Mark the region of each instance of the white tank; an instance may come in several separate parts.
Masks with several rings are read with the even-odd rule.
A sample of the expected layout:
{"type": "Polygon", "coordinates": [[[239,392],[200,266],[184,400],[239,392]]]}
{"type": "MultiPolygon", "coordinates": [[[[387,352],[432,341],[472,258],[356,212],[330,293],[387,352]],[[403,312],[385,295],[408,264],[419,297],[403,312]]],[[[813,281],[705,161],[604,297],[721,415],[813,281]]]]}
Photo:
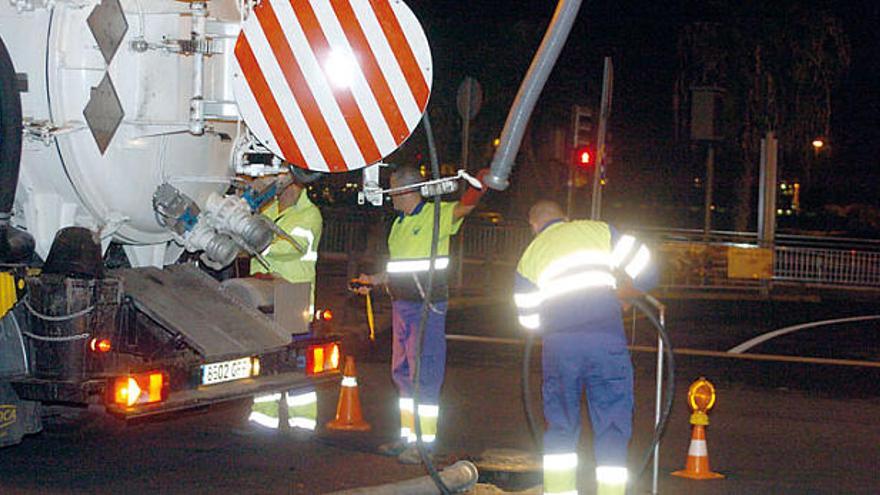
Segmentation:
{"type": "Polygon", "coordinates": [[[170,242],[171,234],[157,222],[151,200],[159,184],[170,183],[202,205],[209,194],[226,190],[233,175],[230,159],[232,143],[237,133],[236,114],[230,83],[232,49],[241,24],[236,0],[213,0],[206,3],[206,11],[199,10],[199,4],[169,0],[54,0],[0,1],[0,32],[18,73],[26,75],[27,91],[21,94],[26,133],[13,221],[35,236],[37,253],[44,258],[58,229],[75,224],[100,231],[105,249],[111,240],[123,243],[133,265],[160,265],[174,261],[183,249],[170,242]],[[191,105],[198,88],[202,88],[209,128],[201,136],[190,133],[192,125],[198,134],[200,125],[191,117],[191,105]],[[203,29],[214,41],[212,46],[199,48],[176,40],[191,40],[191,31],[203,29]],[[202,83],[194,79],[194,70],[203,63],[202,83]],[[210,119],[212,111],[223,119],[210,119]]]}

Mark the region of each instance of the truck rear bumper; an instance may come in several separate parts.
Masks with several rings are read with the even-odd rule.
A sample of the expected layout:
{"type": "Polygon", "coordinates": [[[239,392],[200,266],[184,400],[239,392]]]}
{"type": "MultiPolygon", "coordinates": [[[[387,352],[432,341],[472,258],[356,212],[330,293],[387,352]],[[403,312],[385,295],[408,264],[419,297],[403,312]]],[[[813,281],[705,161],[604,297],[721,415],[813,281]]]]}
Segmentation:
{"type": "Polygon", "coordinates": [[[308,377],[301,371],[296,371],[205,386],[194,389],[178,391],[170,394],[166,400],[158,403],[138,405],[130,407],[121,407],[116,404],[109,404],[105,407],[109,413],[128,419],[142,417],[198,407],[268,393],[299,389],[338,379],[339,373],[331,373],[321,377],[308,377]]]}

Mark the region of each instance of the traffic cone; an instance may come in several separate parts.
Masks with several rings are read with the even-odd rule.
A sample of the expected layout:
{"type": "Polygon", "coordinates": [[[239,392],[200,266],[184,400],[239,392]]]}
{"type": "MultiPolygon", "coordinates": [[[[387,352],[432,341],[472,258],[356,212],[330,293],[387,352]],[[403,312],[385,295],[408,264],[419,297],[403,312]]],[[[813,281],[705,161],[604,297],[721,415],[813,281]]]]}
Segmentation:
{"type": "Polygon", "coordinates": [[[706,439],[705,426],[700,424],[695,424],[692,429],[692,436],[688,452],[685,469],[671,473],[672,475],[697,480],[721,479],[726,476],[710,471],[708,452],[706,439]]]}
{"type": "Polygon", "coordinates": [[[369,431],[371,428],[370,424],[363,420],[357,387],[357,382],[355,364],[353,356],[346,356],[340,393],[335,419],[326,424],[326,428],[334,430],[353,431],[369,431]]]}

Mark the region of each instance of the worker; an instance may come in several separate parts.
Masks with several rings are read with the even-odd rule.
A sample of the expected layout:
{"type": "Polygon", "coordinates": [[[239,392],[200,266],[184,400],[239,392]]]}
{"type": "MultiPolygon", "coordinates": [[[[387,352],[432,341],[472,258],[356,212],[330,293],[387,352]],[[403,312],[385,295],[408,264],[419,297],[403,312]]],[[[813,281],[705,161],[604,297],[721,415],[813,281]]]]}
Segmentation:
{"type": "Polygon", "coordinates": [[[623,235],[606,223],[598,221],[568,221],[558,203],[540,200],[529,210],[529,223],[536,236],[524,252],[516,270],[514,298],[520,324],[528,331],[541,336],[543,341],[543,406],[547,426],[543,441],[544,494],[576,494],[577,448],[580,431],[581,393],[585,387],[592,428],[598,495],[624,495],[628,476],[626,464],[628,445],[631,436],[633,408],[633,372],[623,327],[621,303],[651,289],[656,284],[656,269],[650,262],[650,251],[629,235],[623,235]]]}
{"type": "MultiPolygon", "coordinates": [[[[357,281],[363,284],[362,293],[372,287],[385,284],[392,296],[392,351],[391,374],[399,393],[399,407],[401,430],[400,439],[380,447],[380,453],[397,457],[403,464],[416,464],[422,461],[414,443],[416,439],[413,390],[418,331],[423,310],[423,301],[428,301],[428,315],[424,330],[424,342],[420,360],[419,405],[418,411],[422,440],[430,453],[435,442],[440,411],[439,396],[445,373],[445,327],[448,293],[449,239],[459,230],[465,216],[474,209],[486,188],[468,188],[458,202],[441,202],[437,254],[431,295],[426,294],[427,274],[429,269],[434,221],[434,202],[422,198],[418,188],[392,194],[393,206],[397,213],[388,236],[389,259],[384,272],[370,275],[362,273],[357,281]]],[[[415,184],[423,180],[418,171],[409,167],[402,167],[392,172],[389,185],[394,189],[415,184]]],[[[478,174],[480,181],[488,172],[487,168],[478,174]]]]}
{"type": "MultiPolygon", "coordinates": [[[[311,286],[309,308],[309,315],[313,318],[314,311],[316,268],[318,256],[317,252],[322,232],[322,217],[320,211],[310,200],[303,184],[291,173],[280,176],[276,181],[276,198],[263,207],[262,213],[298,242],[299,247],[278,235],[262,254],[269,267],[264,266],[255,259],[251,259],[251,275],[270,274],[281,278],[291,283],[307,283],[311,286]]],[[[281,428],[281,408],[286,407],[287,425],[291,428],[298,428],[309,431],[315,431],[317,416],[317,396],[313,387],[255,397],[249,421],[272,430],[281,428]]]]}

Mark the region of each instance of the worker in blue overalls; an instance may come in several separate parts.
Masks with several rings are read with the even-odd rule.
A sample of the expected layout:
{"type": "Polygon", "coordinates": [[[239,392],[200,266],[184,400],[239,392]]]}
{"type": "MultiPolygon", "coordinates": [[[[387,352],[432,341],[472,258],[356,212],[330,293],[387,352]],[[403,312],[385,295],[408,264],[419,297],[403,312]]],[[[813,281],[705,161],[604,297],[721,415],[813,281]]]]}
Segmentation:
{"type": "MultiPolygon", "coordinates": [[[[393,205],[398,214],[393,223],[388,239],[389,259],[384,272],[370,275],[361,274],[358,281],[366,285],[360,292],[377,285],[386,285],[392,297],[392,377],[399,393],[401,436],[399,440],[379,447],[382,454],[397,456],[400,463],[415,464],[422,462],[414,444],[416,437],[414,417],[413,384],[418,329],[424,301],[429,300],[429,313],[425,327],[420,369],[419,417],[422,440],[430,451],[435,441],[440,410],[439,397],[445,373],[445,324],[448,294],[449,238],[458,232],[465,216],[473,210],[485,190],[485,186],[481,189],[469,188],[458,202],[442,202],[440,208],[439,240],[431,295],[425,293],[434,224],[434,202],[422,198],[417,188],[392,195],[393,205]]],[[[424,180],[415,168],[403,167],[392,172],[390,183],[392,189],[416,184],[424,180]]],[[[481,180],[487,170],[479,174],[481,180]]]]}
{"type": "Polygon", "coordinates": [[[647,248],[630,235],[622,235],[606,223],[597,221],[568,221],[559,205],[550,201],[539,201],[529,211],[529,222],[536,236],[524,253],[517,267],[514,297],[520,323],[526,330],[540,335],[543,340],[543,404],[547,428],[544,435],[544,494],[576,494],[577,444],[580,432],[581,393],[585,387],[593,432],[598,495],[624,495],[628,476],[626,464],[628,445],[631,436],[633,408],[633,371],[623,329],[622,302],[652,288],[656,282],[656,271],[647,248]]]}

